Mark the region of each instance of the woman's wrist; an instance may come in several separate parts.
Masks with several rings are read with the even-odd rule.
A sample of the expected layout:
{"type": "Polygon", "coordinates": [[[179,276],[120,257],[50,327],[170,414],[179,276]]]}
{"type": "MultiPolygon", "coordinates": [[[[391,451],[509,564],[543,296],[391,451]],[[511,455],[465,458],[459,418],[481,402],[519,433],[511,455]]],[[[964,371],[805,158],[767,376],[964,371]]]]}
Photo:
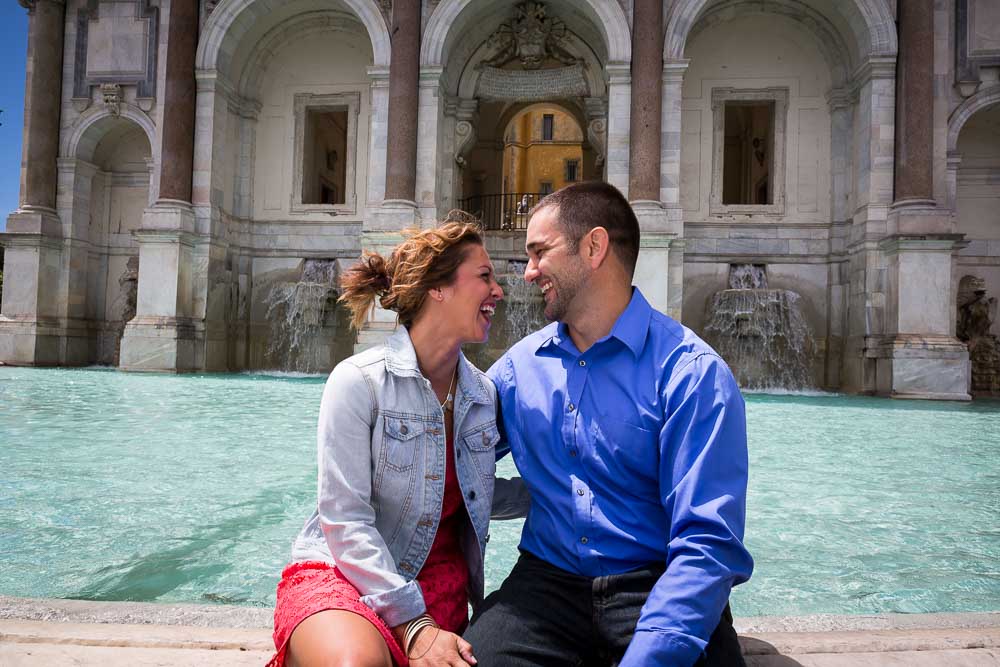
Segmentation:
{"type": "Polygon", "coordinates": [[[405,623],[392,628],[392,633],[405,654],[409,656],[418,636],[421,635],[423,630],[427,628],[438,628],[437,624],[429,614],[425,613],[405,623]]]}

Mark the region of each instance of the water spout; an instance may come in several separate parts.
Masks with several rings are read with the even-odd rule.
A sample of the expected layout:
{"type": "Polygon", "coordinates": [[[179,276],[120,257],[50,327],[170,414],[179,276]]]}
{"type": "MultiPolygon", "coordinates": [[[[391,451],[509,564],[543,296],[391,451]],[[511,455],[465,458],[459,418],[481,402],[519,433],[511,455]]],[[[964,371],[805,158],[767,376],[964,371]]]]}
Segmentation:
{"type": "Polygon", "coordinates": [[[732,265],[729,279],[730,288],[714,293],[710,308],[711,318],[705,329],[706,338],[731,367],[740,386],[745,389],[756,390],[780,389],[789,390],[804,390],[814,387],[809,367],[809,355],[812,345],[811,333],[801,311],[799,295],[792,290],[768,289],[765,267],[758,265],[732,265]]]}
{"type": "Polygon", "coordinates": [[[270,336],[265,354],[268,367],[288,371],[311,373],[326,370],[327,362],[321,348],[330,344],[323,337],[323,330],[326,317],[336,299],[337,268],[335,260],[306,259],[304,263],[299,281],[273,284],[265,299],[267,320],[270,324],[270,336]]]}

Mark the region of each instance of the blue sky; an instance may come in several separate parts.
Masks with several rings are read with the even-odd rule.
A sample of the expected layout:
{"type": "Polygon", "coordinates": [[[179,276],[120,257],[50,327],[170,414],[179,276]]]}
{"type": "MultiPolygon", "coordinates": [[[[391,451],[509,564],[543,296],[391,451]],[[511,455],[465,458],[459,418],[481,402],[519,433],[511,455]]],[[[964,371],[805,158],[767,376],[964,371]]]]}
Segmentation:
{"type": "Polygon", "coordinates": [[[17,208],[19,193],[19,168],[21,156],[23,121],[25,64],[27,44],[28,20],[27,11],[14,0],[0,0],[0,108],[2,112],[0,116],[0,201],[0,232],[6,227],[6,216],[17,208]]]}

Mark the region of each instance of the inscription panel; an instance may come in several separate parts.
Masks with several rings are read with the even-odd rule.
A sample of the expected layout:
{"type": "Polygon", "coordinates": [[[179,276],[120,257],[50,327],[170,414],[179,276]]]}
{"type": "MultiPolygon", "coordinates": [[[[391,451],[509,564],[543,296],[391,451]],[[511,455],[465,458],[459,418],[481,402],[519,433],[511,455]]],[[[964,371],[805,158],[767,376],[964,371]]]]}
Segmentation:
{"type": "Polygon", "coordinates": [[[509,70],[490,67],[484,67],[477,84],[477,96],[483,99],[530,101],[551,99],[555,97],[566,97],[589,96],[589,91],[582,65],[574,65],[568,67],[533,70],[509,70]]]}
{"type": "Polygon", "coordinates": [[[140,78],[145,75],[147,54],[148,19],[136,19],[137,8],[133,0],[109,2],[105,0],[99,6],[99,19],[90,22],[86,55],[86,74],[88,78],[97,78],[121,76],[140,78]]]}

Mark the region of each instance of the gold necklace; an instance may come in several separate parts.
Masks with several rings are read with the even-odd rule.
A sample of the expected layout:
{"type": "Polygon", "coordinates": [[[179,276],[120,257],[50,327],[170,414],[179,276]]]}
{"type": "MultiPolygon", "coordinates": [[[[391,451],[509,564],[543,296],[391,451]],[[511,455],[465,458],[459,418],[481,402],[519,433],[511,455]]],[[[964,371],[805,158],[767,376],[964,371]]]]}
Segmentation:
{"type": "Polygon", "coordinates": [[[452,392],[454,387],[457,375],[457,364],[444,401],[440,403],[441,409],[447,411],[453,411],[454,397],[452,392]]]}

